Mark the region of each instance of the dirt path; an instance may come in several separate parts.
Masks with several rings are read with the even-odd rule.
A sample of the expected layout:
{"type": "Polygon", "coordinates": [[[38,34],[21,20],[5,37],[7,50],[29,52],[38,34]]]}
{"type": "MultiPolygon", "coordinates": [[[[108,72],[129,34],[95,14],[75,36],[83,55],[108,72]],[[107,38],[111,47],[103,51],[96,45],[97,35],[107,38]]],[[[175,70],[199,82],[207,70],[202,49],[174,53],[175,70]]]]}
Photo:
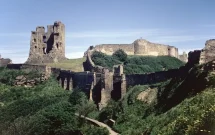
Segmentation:
{"type": "MultiPolygon", "coordinates": [[[[81,116],[81,117],[86,119],[87,120],[96,124],[101,127],[106,127],[109,131],[110,135],[120,135],[114,131],[107,125],[94,119],[92,119],[87,117],[81,116]]],[[[75,113],[76,116],[79,116],[79,114],[75,113]]]]}

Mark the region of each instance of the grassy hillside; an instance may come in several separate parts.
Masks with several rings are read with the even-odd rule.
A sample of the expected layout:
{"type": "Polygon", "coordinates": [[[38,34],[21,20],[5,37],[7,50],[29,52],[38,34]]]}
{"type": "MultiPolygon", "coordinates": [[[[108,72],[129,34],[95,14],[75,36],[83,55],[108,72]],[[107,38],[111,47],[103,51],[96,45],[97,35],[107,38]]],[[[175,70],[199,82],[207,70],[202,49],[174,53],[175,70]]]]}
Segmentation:
{"type": "Polygon", "coordinates": [[[178,59],[174,57],[164,56],[125,56],[123,53],[123,58],[121,58],[121,54],[116,56],[113,54],[112,56],[99,52],[94,52],[92,55],[92,59],[95,64],[98,65],[105,67],[107,67],[112,70],[113,65],[122,64],[124,64],[124,72],[127,74],[141,73],[145,73],[161,71],[178,68],[184,65],[184,62],[183,62],[178,59]]]}
{"type": "Polygon", "coordinates": [[[75,89],[74,92],[64,90],[60,87],[55,79],[51,78],[43,83],[31,88],[21,87],[12,86],[15,76],[25,73],[23,71],[9,70],[1,68],[0,72],[0,134],[3,135],[68,135],[77,134],[95,135],[99,134],[104,135],[108,135],[108,131],[109,130],[94,126],[80,118],[74,115],[75,112],[86,115],[91,111],[95,110],[95,105],[88,101],[85,95],[81,92],[75,89]]]}
{"type": "Polygon", "coordinates": [[[213,72],[201,70],[203,66],[198,66],[193,68],[185,78],[178,78],[172,79],[162,83],[152,85],[142,86],[135,86],[129,89],[125,97],[121,101],[117,102],[111,101],[107,107],[100,112],[98,119],[105,122],[109,118],[116,120],[114,128],[123,135],[138,135],[142,134],[147,135],[214,135],[215,133],[215,97],[214,99],[215,93],[215,76],[213,72]],[[154,100],[150,103],[141,101],[137,99],[138,95],[142,92],[147,90],[150,88],[157,89],[157,93],[154,97],[154,100]]]}
{"type": "Polygon", "coordinates": [[[76,59],[71,59],[67,60],[57,63],[47,63],[46,65],[53,67],[58,68],[69,70],[72,70],[76,72],[80,72],[84,71],[83,66],[83,62],[87,60],[84,58],[78,58],[76,59]]]}

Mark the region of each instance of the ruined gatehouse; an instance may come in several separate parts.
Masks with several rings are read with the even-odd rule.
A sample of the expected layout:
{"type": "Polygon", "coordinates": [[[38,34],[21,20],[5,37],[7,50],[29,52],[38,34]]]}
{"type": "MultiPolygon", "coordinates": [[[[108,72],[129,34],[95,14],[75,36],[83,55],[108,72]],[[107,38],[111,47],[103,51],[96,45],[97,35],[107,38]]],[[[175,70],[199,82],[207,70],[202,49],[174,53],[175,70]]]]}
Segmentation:
{"type": "Polygon", "coordinates": [[[48,25],[47,28],[47,32],[45,32],[45,28],[42,26],[40,26],[36,27],[36,31],[32,31],[31,33],[30,48],[29,56],[26,62],[26,64],[33,64],[50,63],[57,62],[66,59],[65,56],[65,27],[63,23],[58,21],[54,22],[54,25],[48,25]]]}

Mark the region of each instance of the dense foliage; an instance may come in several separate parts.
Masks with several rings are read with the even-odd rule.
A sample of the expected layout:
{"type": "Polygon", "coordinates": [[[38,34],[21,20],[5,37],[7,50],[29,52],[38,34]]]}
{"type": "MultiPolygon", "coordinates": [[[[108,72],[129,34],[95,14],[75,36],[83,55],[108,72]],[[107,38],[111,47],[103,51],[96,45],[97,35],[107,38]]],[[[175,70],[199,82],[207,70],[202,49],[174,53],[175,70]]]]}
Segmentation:
{"type": "Polygon", "coordinates": [[[127,54],[121,49],[117,50],[116,52],[114,52],[112,56],[116,59],[118,59],[118,60],[123,62],[127,60],[127,54]]]}
{"type": "Polygon", "coordinates": [[[112,54],[112,56],[99,52],[95,51],[92,55],[92,59],[95,64],[98,65],[112,69],[113,65],[122,64],[123,62],[124,66],[124,72],[127,74],[141,73],[145,73],[161,71],[178,68],[184,65],[184,63],[178,59],[174,57],[166,56],[127,56],[125,52],[122,50],[119,50],[112,54]]]}
{"type": "Polygon", "coordinates": [[[92,59],[95,64],[96,65],[97,65],[101,66],[106,67],[112,70],[113,65],[120,64],[122,64],[122,62],[115,58],[111,56],[109,56],[103,53],[96,51],[92,54],[91,58],[92,56],[92,59]]]}
{"type": "MultiPolygon", "coordinates": [[[[75,115],[75,113],[79,113],[86,116],[95,109],[95,105],[90,102],[87,102],[86,97],[82,92],[78,90],[73,90],[76,92],[66,91],[60,87],[55,79],[51,78],[43,83],[31,88],[20,87],[16,86],[12,86],[14,78],[18,75],[27,74],[23,71],[20,71],[4,69],[0,69],[0,81],[1,79],[0,88],[0,134],[3,135],[61,135],[83,134],[90,135],[95,135],[99,134],[104,135],[108,135],[108,130],[92,125],[83,119],[75,115]],[[71,99],[75,97],[75,100],[71,99]]],[[[32,77],[36,74],[28,72],[28,76],[32,77]]]]}
{"type": "Polygon", "coordinates": [[[123,135],[138,135],[142,134],[147,135],[211,135],[215,134],[215,114],[214,116],[215,108],[215,98],[214,100],[215,92],[215,78],[214,73],[202,70],[202,66],[198,66],[190,70],[187,76],[183,78],[180,77],[172,79],[162,83],[152,85],[144,86],[136,86],[129,88],[129,89],[126,95],[121,101],[115,102],[110,103],[107,108],[104,108],[97,118],[105,122],[112,117],[116,122],[114,128],[123,135]],[[151,103],[146,103],[137,99],[137,95],[141,92],[146,90],[149,88],[157,88],[157,96],[155,100],[151,103]],[[113,110],[115,110],[113,114],[113,110]]]}

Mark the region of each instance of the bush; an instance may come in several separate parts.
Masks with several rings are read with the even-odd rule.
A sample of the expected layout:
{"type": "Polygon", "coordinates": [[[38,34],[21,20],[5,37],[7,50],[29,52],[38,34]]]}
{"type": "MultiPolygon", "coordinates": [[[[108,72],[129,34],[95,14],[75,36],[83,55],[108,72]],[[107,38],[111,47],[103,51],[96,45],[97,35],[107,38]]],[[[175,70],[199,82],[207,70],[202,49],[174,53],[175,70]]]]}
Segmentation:
{"type": "Polygon", "coordinates": [[[83,92],[78,88],[72,90],[74,91],[72,92],[69,98],[69,101],[72,105],[77,106],[75,105],[80,105],[84,103],[88,102],[86,94],[83,92]]]}
{"type": "Polygon", "coordinates": [[[109,132],[107,128],[100,127],[96,127],[94,126],[90,127],[88,126],[85,130],[84,128],[84,133],[87,135],[109,135],[109,132]]]}
{"type": "Polygon", "coordinates": [[[118,64],[122,64],[122,62],[115,58],[111,56],[107,55],[101,52],[95,51],[94,51],[91,57],[93,62],[96,64],[94,65],[98,65],[100,66],[110,68],[108,69],[112,70],[113,66],[118,64]]]}
{"type": "Polygon", "coordinates": [[[127,59],[127,54],[121,49],[117,50],[116,52],[114,52],[112,56],[122,62],[126,61],[127,59]]]}
{"type": "Polygon", "coordinates": [[[74,114],[75,111],[72,105],[67,102],[61,102],[63,103],[54,104],[43,109],[35,114],[34,116],[30,117],[30,125],[29,134],[52,135],[61,135],[74,133],[74,132],[79,129],[77,121],[78,122],[77,118],[74,114]]]}
{"type": "Polygon", "coordinates": [[[11,70],[4,68],[5,69],[1,69],[0,72],[0,83],[3,83],[9,85],[13,85],[14,82],[16,77],[20,75],[22,75],[25,73],[23,71],[17,70],[11,70]]]}
{"type": "Polygon", "coordinates": [[[144,86],[135,86],[129,89],[122,101],[123,106],[122,110],[118,116],[115,124],[113,128],[122,134],[128,135],[131,134],[152,134],[171,135],[175,134],[180,135],[190,135],[215,134],[214,125],[215,127],[215,119],[214,115],[215,109],[215,102],[214,95],[215,91],[214,86],[214,81],[215,77],[210,71],[206,71],[202,70],[202,66],[198,66],[193,68],[184,78],[176,78],[166,82],[154,85],[144,86]],[[156,102],[152,104],[144,104],[143,102],[135,100],[138,93],[145,89],[143,88],[152,87],[152,88],[157,87],[158,91],[157,99],[158,105],[156,102]]]}

